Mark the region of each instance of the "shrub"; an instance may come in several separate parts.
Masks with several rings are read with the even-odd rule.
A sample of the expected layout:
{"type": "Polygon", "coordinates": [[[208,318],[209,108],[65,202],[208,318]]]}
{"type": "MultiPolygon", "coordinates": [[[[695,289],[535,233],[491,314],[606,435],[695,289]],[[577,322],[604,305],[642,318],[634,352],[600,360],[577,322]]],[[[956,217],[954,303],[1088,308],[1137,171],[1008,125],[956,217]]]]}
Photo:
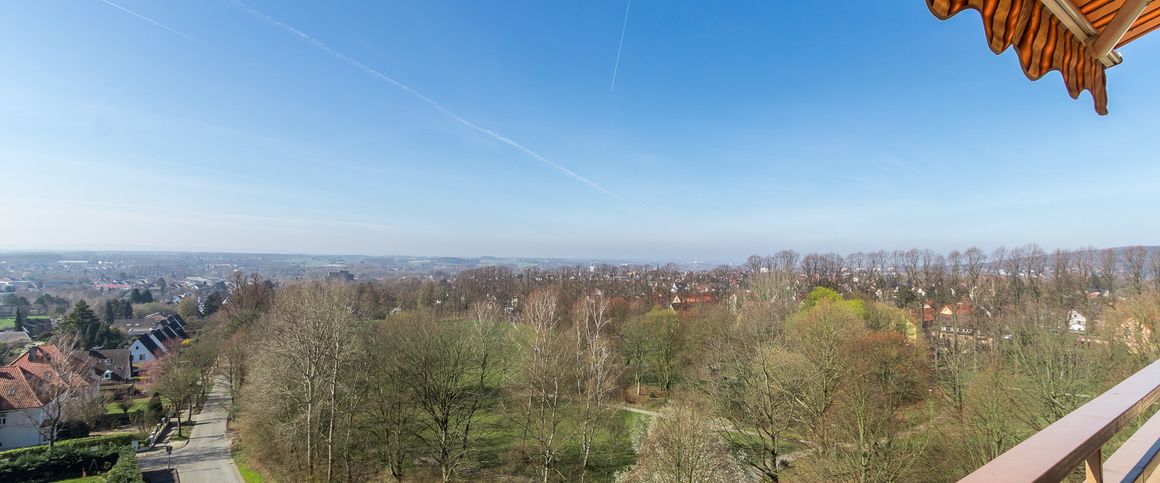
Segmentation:
{"type": "MultiPolygon", "coordinates": [[[[75,447],[83,447],[105,445],[128,446],[132,440],[144,441],[146,436],[136,433],[118,433],[114,434],[64,440],[58,440],[55,444],[56,449],[75,447]]],[[[49,448],[47,444],[43,445],[35,446],[14,449],[0,452],[0,462],[9,460],[28,453],[43,453],[48,452],[49,448]]]]}
{"type": "Polygon", "coordinates": [[[41,482],[80,475],[83,470],[92,474],[99,471],[109,471],[105,476],[107,481],[121,483],[138,483],[143,481],[135,457],[129,445],[132,440],[143,440],[142,435],[134,433],[120,433],[116,434],[61,441],[50,452],[47,445],[23,448],[0,452],[0,481],[16,481],[41,482]]]}
{"type": "Polygon", "coordinates": [[[68,421],[63,424],[58,432],[58,440],[63,440],[88,437],[91,431],[89,424],[83,421],[68,421]]]}
{"type": "Polygon", "coordinates": [[[0,461],[0,481],[19,481],[32,482],[49,481],[66,477],[78,476],[84,471],[95,472],[112,466],[120,457],[125,446],[110,444],[103,444],[96,446],[69,446],[56,448],[52,451],[32,452],[24,452],[0,461]]]}
{"type": "Polygon", "coordinates": [[[123,449],[120,454],[116,463],[104,476],[106,483],[142,483],[143,479],[139,464],[137,462],[135,454],[129,449],[123,449]]]}

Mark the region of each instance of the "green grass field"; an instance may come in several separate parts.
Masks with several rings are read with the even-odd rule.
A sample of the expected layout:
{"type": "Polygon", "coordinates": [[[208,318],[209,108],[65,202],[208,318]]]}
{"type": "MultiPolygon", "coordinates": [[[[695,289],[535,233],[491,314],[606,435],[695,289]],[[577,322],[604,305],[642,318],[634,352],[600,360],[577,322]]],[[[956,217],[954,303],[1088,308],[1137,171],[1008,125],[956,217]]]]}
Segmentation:
{"type": "MultiPolygon", "coordinates": [[[[132,406],[130,407],[128,413],[144,411],[148,404],[149,398],[140,398],[132,400],[132,406]]],[[[116,403],[110,403],[106,404],[106,414],[120,414],[124,412],[116,403]]]]}
{"type": "MultiPolygon", "coordinates": [[[[478,451],[475,463],[483,473],[484,479],[489,473],[502,474],[519,474],[532,475],[537,470],[525,463],[531,449],[531,441],[523,441],[523,435],[495,408],[488,408],[480,422],[478,451]]],[[[649,417],[625,411],[617,411],[608,418],[597,433],[593,451],[590,455],[588,477],[596,481],[611,481],[617,472],[623,471],[635,463],[636,455],[631,445],[632,435],[638,425],[645,424],[649,417]]],[[[565,423],[559,429],[559,435],[571,439],[561,450],[555,466],[564,470],[565,474],[577,474],[582,461],[581,449],[573,426],[565,423]]]]}
{"type": "MultiPolygon", "coordinates": [[[[9,330],[14,328],[15,322],[15,317],[0,317],[0,330],[9,330]]],[[[48,317],[42,316],[31,316],[27,319],[35,320],[42,319],[48,319],[48,317]]]]}

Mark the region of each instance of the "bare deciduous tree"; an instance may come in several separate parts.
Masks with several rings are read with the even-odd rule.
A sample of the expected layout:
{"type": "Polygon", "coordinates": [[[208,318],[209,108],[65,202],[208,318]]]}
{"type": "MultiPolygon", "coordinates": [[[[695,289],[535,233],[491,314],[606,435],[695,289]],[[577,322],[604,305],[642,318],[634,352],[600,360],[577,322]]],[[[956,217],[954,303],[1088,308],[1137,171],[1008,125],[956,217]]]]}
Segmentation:
{"type": "Polygon", "coordinates": [[[462,325],[437,322],[431,316],[421,314],[411,318],[392,317],[388,322],[400,325],[396,363],[400,385],[409,393],[418,409],[418,422],[422,429],[413,435],[421,441],[426,453],[438,466],[442,480],[447,482],[456,474],[460,465],[473,453],[479,430],[480,411],[484,403],[493,399],[502,374],[494,352],[493,340],[480,341],[472,338],[462,325]]]}
{"type": "Polygon", "coordinates": [[[48,440],[50,450],[53,448],[61,430],[68,421],[88,421],[93,405],[99,406],[103,410],[96,381],[92,378],[92,367],[85,355],[79,339],[72,335],[57,337],[52,345],[36,346],[29,349],[28,358],[34,367],[43,368],[39,373],[32,373],[29,381],[38,398],[45,403],[41,408],[41,423],[37,428],[43,440],[48,440]]]}
{"type": "Polygon", "coordinates": [[[806,363],[801,356],[770,343],[748,344],[736,340],[736,345],[725,360],[726,376],[717,382],[716,392],[719,412],[728,423],[725,428],[729,441],[745,463],[763,475],[770,481],[779,481],[781,470],[781,449],[789,432],[801,418],[794,415],[800,408],[796,403],[806,363]]]}
{"type": "Polygon", "coordinates": [[[260,395],[248,406],[257,411],[282,410],[290,414],[292,432],[300,437],[305,451],[304,460],[307,478],[313,480],[319,476],[316,469],[320,456],[324,458],[324,476],[328,481],[333,479],[335,452],[335,433],[344,368],[356,354],[357,342],[353,299],[348,288],[335,284],[310,283],[287,287],[281,290],[270,311],[262,320],[258,339],[262,342],[259,353],[257,381],[261,381],[261,387],[255,388],[260,395]],[[320,455],[320,439],[324,445],[325,455],[320,455]]]}
{"type": "Polygon", "coordinates": [[[1145,286],[1148,261],[1148,253],[1147,249],[1141,246],[1132,246],[1124,249],[1124,258],[1127,271],[1128,282],[1135,294],[1143,293],[1145,286]]]}
{"type": "Polygon", "coordinates": [[[689,404],[676,404],[665,409],[660,416],[651,421],[645,438],[641,445],[636,465],[627,473],[619,477],[618,481],[637,482],[734,482],[746,479],[744,471],[737,464],[730,451],[730,447],[711,424],[712,417],[705,411],[689,404]]]}
{"type": "Polygon", "coordinates": [[[574,391],[579,383],[575,370],[574,346],[560,326],[562,322],[557,318],[558,300],[555,291],[541,290],[529,295],[519,325],[524,329],[514,342],[523,358],[512,384],[516,389],[515,403],[524,434],[531,438],[542,481],[546,482],[556,471],[554,466],[564,444],[574,437],[575,432],[566,428],[565,424],[572,416],[574,391]]]}
{"type": "Polygon", "coordinates": [[[596,431],[615,409],[609,407],[608,400],[620,375],[620,369],[616,362],[607,334],[611,321],[608,314],[609,302],[599,291],[578,301],[574,322],[575,342],[576,394],[578,401],[578,411],[581,458],[581,480],[585,479],[595,440],[596,431]]]}

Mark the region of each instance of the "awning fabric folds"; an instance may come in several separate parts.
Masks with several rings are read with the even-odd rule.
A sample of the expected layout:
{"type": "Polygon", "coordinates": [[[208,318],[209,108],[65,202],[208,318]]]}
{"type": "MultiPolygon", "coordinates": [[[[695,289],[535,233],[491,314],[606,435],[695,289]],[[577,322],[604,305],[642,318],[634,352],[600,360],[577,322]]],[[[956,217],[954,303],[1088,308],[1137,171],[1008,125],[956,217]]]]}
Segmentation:
{"type": "Polygon", "coordinates": [[[968,9],[976,10],[981,15],[990,48],[997,54],[1012,46],[1028,79],[1036,80],[1053,70],[1060,72],[1070,95],[1076,99],[1083,90],[1091,92],[1097,113],[1107,114],[1107,99],[1105,69],[1121,63],[1122,57],[1114,49],[1131,42],[1160,27],[1160,0],[926,0],[929,9],[937,17],[944,20],[968,9]]]}
{"type": "Polygon", "coordinates": [[[1038,0],[926,0],[930,11],[937,17],[945,20],[964,10],[971,9],[978,11],[982,18],[985,32],[991,50],[997,54],[1001,53],[1009,47],[1014,47],[1024,72],[1029,79],[1037,80],[1054,69],[1061,73],[1070,96],[1077,99],[1082,90],[1088,90],[1093,98],[1096,111],[1102,115],[1107,114],[1107,100],[1105,66],[1098,60],[1088,55],[1086,46],[1074,35],[1038,0]]]}

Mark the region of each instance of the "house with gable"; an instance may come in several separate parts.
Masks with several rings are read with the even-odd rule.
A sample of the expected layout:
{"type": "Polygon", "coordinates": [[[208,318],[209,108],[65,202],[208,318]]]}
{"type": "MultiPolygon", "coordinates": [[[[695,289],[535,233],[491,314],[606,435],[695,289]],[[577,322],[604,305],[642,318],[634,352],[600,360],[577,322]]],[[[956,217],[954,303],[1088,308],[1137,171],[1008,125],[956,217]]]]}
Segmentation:
{"type": "Polygon", "coordinates": [[[99,397],[99,378],[93,371],[89,356],[85,352],[66,354],[53,344],[41,344],[30,348],[7,366],[0,366],[0,450],[41,444],[46,442],[44,428],[46,420],[50,421],[53,408],[60,408],[59,402],[62,397],[82,399],[99,397]],[[70,388],[65,392],[62,387],[70,388]]]}
{"type": "Polygon", "coordinates": [[[21,368],[12,366],[2,366],[0,370],[0,450],[5,450],[44,443],[40,427],[43,421],[45,403],[37,396],[30,381],[21,368]]]}
{"type": "Polygon", "coordinates": [[[136,319],[116,319],[112,324],[113,328],[124,333],[131,341],[128,351],[130,364],[133,365],[158,359],[169,351],[168,347],[177,344],[188,338],[185,321],[178,315],[155,313],[136,319]]]}

